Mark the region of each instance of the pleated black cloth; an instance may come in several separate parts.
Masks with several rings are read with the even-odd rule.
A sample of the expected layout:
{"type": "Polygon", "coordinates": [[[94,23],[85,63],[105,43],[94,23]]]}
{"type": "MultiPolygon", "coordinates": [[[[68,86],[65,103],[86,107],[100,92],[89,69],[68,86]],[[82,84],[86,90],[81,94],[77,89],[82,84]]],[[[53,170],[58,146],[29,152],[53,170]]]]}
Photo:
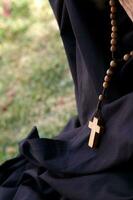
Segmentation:
{"type": "MultiPolygon", "coordinates": [[[[70,120],[58,136],[52,139],[40,138],[36,127],[34,127],[26,139],[20,142],[19,147],[19,155],[15,158],[7,161],[0,166],[0,200],[95,200],[133,200],[133,57],[127,63],[121,62],[113,78],[108,91],[108,98],[102,109],[102,113],[105,124],[105,131],[102,137],[100,145],[98,149],[92,149],[88,147],[88,141],[90,130],[88,127],[88,120],[91,119],[96,107],[98,96],[102,88],[102,83],[105,72],[109,66],[110,58],[110,30],[109,7],[107,2],[104,9],[99,10],[93,1],[71,0],[49,0],[58,23],[66,52],[75,87],[75,94],[76,98],[78,115],[70,120]]],[[[119,37],[118,56],[133,49],[133,23],[118,2],[117,20],[119,31],[119,37]]]]}

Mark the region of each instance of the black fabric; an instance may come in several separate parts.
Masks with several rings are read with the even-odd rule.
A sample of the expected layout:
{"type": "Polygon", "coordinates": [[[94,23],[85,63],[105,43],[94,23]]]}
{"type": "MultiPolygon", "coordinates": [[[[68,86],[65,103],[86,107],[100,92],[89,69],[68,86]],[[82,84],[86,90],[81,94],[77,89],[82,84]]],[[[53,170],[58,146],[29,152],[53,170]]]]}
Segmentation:
{"type": "MultiPolygon", "coordinates": [[[[52,139],[40,138],[36,127],[34,127],[28,137],[19,143],[19,148],[20,152],[18,157],[7,161],[0,166],[0,200],[54,200],[129,200],[133,199],[133,77],[133,57],[128,62],[120,64],[114,76],[110,87],[108,91],[108,99],[102,109],[102,113],[105,124],[105,131],[98,149],[92,149],[87,146],[90,131],[87,125],[95,110],[98,96],[102,88],[102,82],[105,72],[109,66],[110,58],[110,30],[109,9],[108,2],[103,10],[99,10],[91,1],[73,0],[50,0],[51,5],[58,23],[68,59],[71,72],[74,81],[78,115],[70,120],[66,126],[58,136],[52,139]]],[[[118,3],[118,14],[117,19],[119,31],[119,52],[118,57],[124,53],[133,49],[133,24],[122,7],[118,3]]]]}

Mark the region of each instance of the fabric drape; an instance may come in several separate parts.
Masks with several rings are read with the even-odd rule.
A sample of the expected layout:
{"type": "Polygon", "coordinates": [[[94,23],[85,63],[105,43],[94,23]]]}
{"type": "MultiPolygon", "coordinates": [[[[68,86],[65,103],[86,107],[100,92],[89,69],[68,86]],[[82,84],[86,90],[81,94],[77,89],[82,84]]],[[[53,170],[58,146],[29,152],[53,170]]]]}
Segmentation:
{"type": "MultiPolygon", "coordinates": [[[[110,50],[110,30],[109,7],[107,2],[104,9],[99,10],[94,3],[90,1],[75,0],[50,0],[50,4],[56,18],[58,24],[61,37],[63,42],[74,84],[77,107],[77,116],[72,118],[67,124],[58,136],[52,139],[44,138],[40,138],[36,127],[33,128],[27,137],[19,143],[19,153],[17,157],[3,163],[0,167],[0,200],[57,200],[129,200],[133,199],[133,58],[130,58],[128,62],[120,64],[112,80],[111,85],[108,91],[108,97],[106,102],[102,108],[102,115],[105,122],[105,131],[102,137],[99,148],[94,150],[88,147],[88,141],[90,130],[88,127],[88,121],[92,116],[95,110],[98,96],[102,88],[102,83],[106,70],[108,69],[111,55],[110,50]]],[[[119,31],[119,36],[118,57],[133,49],[133,23],[119,3],[118,5],[117,20],[119,31]]]]}

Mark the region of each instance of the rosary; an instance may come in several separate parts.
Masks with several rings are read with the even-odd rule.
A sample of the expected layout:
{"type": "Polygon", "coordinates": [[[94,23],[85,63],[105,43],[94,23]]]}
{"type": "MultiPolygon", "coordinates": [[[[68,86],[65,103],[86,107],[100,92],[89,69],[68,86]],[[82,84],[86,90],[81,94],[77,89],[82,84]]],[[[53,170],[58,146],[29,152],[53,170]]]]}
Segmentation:
{"type": "Polygon", "coordinates": [[[123,61],[127,62],[132,56],[133,58],[133,51],[131,51],[123,55],[121,59],[117,59],[114,55],[117,50],[117,38],[118,32],[116,20],[116,13],[117,11],[116,0],[109,0],[110,10],[111,29],[111,39],[110,43],[111,45],[110,50],[112,55],[109,69],[108,69],[104,78],[103,87],[101,94],[99,95],[98,102],[95,114],[94,115],[92,121],[89,121],[88,127],[91,129],[91,132],[89,137],[88,146],[92,148],[94,148],[98,147],[100,139],[100,137],[103,133],[104,132],[104,128],[103,123],[101,117],[101,107],[102,103],[105,98],[105,93],[107,89],[109,86],[112,76],[114,73],[119,61],[123,61]]]}

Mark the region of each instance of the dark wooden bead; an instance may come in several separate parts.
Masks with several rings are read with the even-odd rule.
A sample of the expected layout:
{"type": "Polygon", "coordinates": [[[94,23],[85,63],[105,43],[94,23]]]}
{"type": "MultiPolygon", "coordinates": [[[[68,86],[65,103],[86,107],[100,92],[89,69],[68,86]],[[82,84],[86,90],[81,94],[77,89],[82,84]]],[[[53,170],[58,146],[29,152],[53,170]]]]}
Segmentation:
{"type": "Polygon", "coordinates": [[[111,11],[112,13],[116,13],[116,9],[117,10],[115,6],[111,6],[111,11]]]}
{"type": "Polygon", "coordinates": [[[112,32],[111,34],[111,38],[116,39],[117,37],[117,33],[116,32],[112,32]]]}
{"type": "Polygon", "coordinates": [[[130,59],[130,54],[125,54],[123,57],[124,61],[128,61],[129,57],[130,59]]]}
{"type": "Polygon", "coordinates": [[[99,96],[99,100],[102,101],[104,99],[104,95],[100,94],[99,96]]]}
{"type": "Polygon", "coordinates": [[[111,24],[112,26],[116,26],[116,20],[112,19],[114,20],[111,20],[111,24]]]}
{"type": "Polygon", "coordinates": [[[118,48],[114,45],[112,45],[110,49],[112,51],[110,52],[115,52],[117,49],[118,48]]]}
{"type": "Polygon", "coordinates": [[[112,69],[109,68],[106,73],[108,76],[111,76],[113,73],[112,69]]]}
{"type": "Polygon", "coordinates": [[[112,26],[112,32],[117,32],[117,27],[116,26],[112,26]]]}
{"type": "Polygon", "coordinates": [[[110,19],[113,19],[111,20],[115,19],[115,14],[113,13],[110,14],[110,19]]]}
{"type": "Polygon", "coordinates": [[[103,84],[103,88],[108,88],[109,85],[108,82],[104,82],[103,84]]]}
{"type": "Polygon", "coordinates": [[[110,63],[110,67],[114,68],[115,66],[116,68],[117,64],[113,59],[110,63]]]}
{"type": "Polygon", "coordinates": [[[111,44],[115,46],[117,43],[116,39],[111,39],[111,44]]]}
{"type": "Polygon", "coordinates": [[[109,82],[111,79],[111,77],[107,75],[106,75],[104,79],[105,82],[109,82]]]}
{"type": "Polygon", "coordinates": [[[115,1],[114,0],[110,0],[109,3],[110,6],[115,6],[115,1]]]}
{"type": "Polygon", "coordinates": [[[133,51],[131,51],[130,54],[130,56],[133,56],[133,51]]]}

